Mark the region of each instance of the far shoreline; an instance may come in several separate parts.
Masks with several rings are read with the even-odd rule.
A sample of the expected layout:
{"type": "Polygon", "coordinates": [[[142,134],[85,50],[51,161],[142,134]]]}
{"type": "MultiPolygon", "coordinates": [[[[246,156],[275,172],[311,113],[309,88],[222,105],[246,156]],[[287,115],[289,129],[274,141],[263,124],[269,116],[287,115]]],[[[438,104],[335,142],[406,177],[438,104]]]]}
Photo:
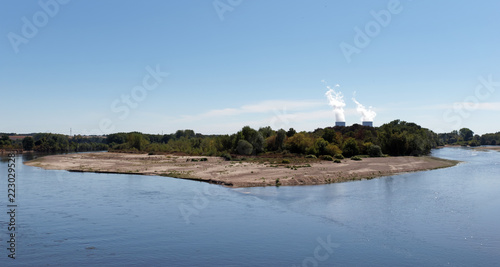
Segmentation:
{"type": "Polygon", "coordinates": [[[315,159],[302,159],[283,164],[281,160],[272,159],[257,161],[251,159],[243,161],[226,161],[219,157],[135,154],[106,152],[91,153],[54,155],[45,156],[26,162],[25,165],[54,170],[65,170],[73,172],[86,172],[164,176],[217,184],[232,188],[247,187],[278,186],[307,185],[317,185],[369,179],[411,172],[424,171],[455,166],[459,161],[443,159],[429,156],[415,157],[409,156],[364,158],[360,161],[345,159],[340,163],[315,159]]]}

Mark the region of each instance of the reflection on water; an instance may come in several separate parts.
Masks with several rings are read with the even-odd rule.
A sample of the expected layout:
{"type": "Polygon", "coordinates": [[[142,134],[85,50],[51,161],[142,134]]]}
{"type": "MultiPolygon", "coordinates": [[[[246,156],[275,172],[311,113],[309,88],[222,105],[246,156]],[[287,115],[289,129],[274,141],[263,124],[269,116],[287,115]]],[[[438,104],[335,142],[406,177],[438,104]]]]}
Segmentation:
{"type": "MultiPolygon", "coordinates": [[[[14,266],[70,265],[75,266],[93,265],[110,266],[133,265],[208,266],[377,266],[404,265],[417,266],[450,265],[454,266],[495,265],[500,259],[500,232],[498,228],[500,201],[499,187],[500,153],[488,151],[483,152],[460,148],[448,148],[433,151],[435,156],[465,161],[451,168],[392,176],[378,179],[317,186],[246,188],[232,189],[208,184],[163,177],[50,171],[17,164],[19,201],[18,259],[14,261],[7,258],[5,250],[0,257],[0,264],[8,263],[14,266]]],[[[0,241],[5,247],[7,235],[7,216],[0,215],[0,241]]],[[[6,162],[0,163],[0,175],[6,177],[6,162]]],[[[0,198],[0,205],[6,207],[6,196],[0,198]]],[[[0,188],[6,188],[6,179],[2,179],[0,188]]],[[[18,160],[34,156],[24,155],[18,160]]]]}

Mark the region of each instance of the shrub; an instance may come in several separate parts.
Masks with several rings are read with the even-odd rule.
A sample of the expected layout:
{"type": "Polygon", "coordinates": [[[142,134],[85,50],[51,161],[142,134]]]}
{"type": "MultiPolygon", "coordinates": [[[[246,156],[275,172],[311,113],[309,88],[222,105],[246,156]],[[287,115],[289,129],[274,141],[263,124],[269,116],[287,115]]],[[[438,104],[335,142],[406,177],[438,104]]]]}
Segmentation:
{"type": "Polygon", "coordinates": [[[306,158],[310,158],[314,159],[318,158],[314,155],[310,154],[305,157],[306,158]]]}
{"type": "Polygon", "coordinates": [[[337,159],[336,160],[335,158],[334,163],[341,163],[341,160],[337,159]]]}
{"type": "Polygon", "coordinates": [[[333,157],[329,155],[322,155],[320,158],[324,160],[331,161],[333,161],[333,157]]]}
{"type": "Polygon", "coordinates": [[[343,149],[343,154],[347,157],[355,156],[355,155],[359,154],[359,149],[357,143],[355,139],[351,137],[350,137],[345,141],[343,149]]]}
{"type": "Polygon", "coordinates": [[[225,159],[227,161],[231,161],[232,159],[231,155],[228,153],[224,153],[220,155],[222,156],[221,157],[225,159]]]}
{"type": "Polygon", "coordinates": [[[314,149],[314,145],[313,140],[310,136],[305,134],[306,133],[298,133],[294,135],[292,136],[294,137],[290,137],[285,141],[287,148],[291,151],[289,152],[300,154],[305,154],[308,150],[310,148],[314,149]]]}
{"type": "Polygon", "coordinates": [[[325,149],[325,154],[335,156],[333,155],[339,154],[343,153],[342,152],[338,146],[333,144],[329,144],[325,149]]]}
{"type": "Polygon", "coordinates": [[[276,180],[276,186],[279,187],[281,185],[280,180],[278,177],[276,180]]]}
{"type": "Polygon", "coordinates": [[[351,156],[351,160],[355,160],[358,161],[362,160],[361,157],[357,156],[353,156],[352,158],[351,156]]]}
{"type": "Polygon", "coordinates": [[[469,141],[469,146],[473,147],[477,146],[481,146],[480,145],[479,141],[475,140],[471,140],[473,141],[469,141]]]}
{"type": "Polygon", "coordinates": [[[341,154],[335,154],[335,156],[333,156],[337,159],[341,159],[339,160],[344,159],[344,156],[341,154]]]}
{"type": "Polygon", "coordinates": [[[368,147],[367,152],[370,157],[379,157],[383,156],[383,154],[380,146],[376,145],[370,145],[372,146],[368,147]]]}
{"type": "Polygon", "coordinates": [[[282,164],[290,164],[290,160],[288,159],[283,159],[282,162],[282,164]]]}
{"type": "Polygon", "coordinates": [[[201,158],[200,161],[207,161],[209,159],[205,158],[201,158]]]}
{"type": "Polygon", "coordinates": [[[239,154],[244,155],[251,155],[253,151],[253,145],[247,141],[245,140],[239,140],[236,149],[239,154]]]}

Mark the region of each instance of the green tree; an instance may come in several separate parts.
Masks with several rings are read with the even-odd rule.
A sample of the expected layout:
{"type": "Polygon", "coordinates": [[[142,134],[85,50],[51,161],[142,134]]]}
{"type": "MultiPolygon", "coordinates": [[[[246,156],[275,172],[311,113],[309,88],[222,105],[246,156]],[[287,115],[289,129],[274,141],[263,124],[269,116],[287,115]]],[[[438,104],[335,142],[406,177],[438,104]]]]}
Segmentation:
{"type": "Polygon", "coordinates": [[[368,147],[367,152],[370,157],[379,157],[383,156],[383,154],[380,146],[371,144],[373,145],[368,147]]]}
{"type": "Polygon", "coordinates": [[[28,136],[29,137],[25,137],[22,141],[23,149],[24,150],[28,151],[33,150],[34,145],[34,141],[32,137],[28,136]]]}
{"type": "Polygon", "coordinates": [[[261,134],[264,139],[266,139],[271,136],[274,135],[274,132],[270,126],[265,126],[267,127],[263,127],[259,128],[258,132],[261,134]]]}
{"type": "Polygon", "coordinates": [[[139,151],[144,151],[149,143],[149,141],[145,139],[143,135],[141,133],[133,132],[128,135],[128,143],[131,148],[134,148],[138,150],[139,151]]]}
{"type": "Polygon", "coordinates": [[[474,134],[474,132],[468,128],[463,128],[459,130],[459,134],[462,138],[466,142],[471,140],[474,134]]]}
{"type": "MultiPolygon", "coordinates": [[[[237,136],[235,142],[237,142],[236,145],[237,147],[241,139],[245,140],[251,144],[253,148],[253,154],[257,154],[263,152],[265,144],[265,140],[261,133],[257,131],[249,126],[244,126],[241,131],[237,133],[237,136]]],[[[238,149],[236,146],[236,150],[238,151],[238,149]]]]}
{"type": "Polygon", "coordinates": [[[125,133],[116,133],[112,134],[109,134],[106,139],[106,143],[109,144],[113,143],[118,144],[122,144],[126,142],[127,142],[127,134],[125,133]]]}
{"type": "Polygon", "coordinates": [[[336,137],[336,133],[333,129],[329,128],[325,128],[327,129],[324,129],[322,137],[323,139],[331,143],[335,143],[336,137]]]}
{"type": "Polygon", "coordinates": [[[296,130],[295,130],[292,128],[290,128],[287,133],[287,135],[286,133],[287,137],[291,137],[295,135],[297,133],[296,130]]]}
{"type": "Polygon", "coordinates": [[[282,150],[287,136],[286,133],[287,132],[283,129],[281,129],[277,131],[275,143],[277,150],[280,151],[282,150]]]}
{"type": "Polygon", "coordinates": [[[325,155],[327,155],[334,156],[338,154],[342,154],[342,152],[338,146],[333,144],[328,144],[325,149],[324,154],[325,155]]]}
{"type": "Polygon", "coordinates": [[[359,154],[359,149],[357,143],[355,139],[351,137],[348,137],[345,142],[342,150],[345,157],[351,157],[359,154]]]}
{"type": "Polygon", "coordinates": [[[11,141],[8,135],[4,134],[3,134],[0,139],[0,146],[5,145],[10,145],[11,143],[11,141]]]}
{"type": "Polygon", "coordinates": [[[252,154],[254,149],[252,145],[252,144],[245,140],[239,140],[238,143],[236,150],[237,150],[238,154],[245,155],[250,155],[252,154]]]}
{"type": "Polygon", "coordinates": [[[306,135],[305,133],[301,132],[302,133],[298,133],[291,137],[287,139],[286,144],[291,153],[305,154],[308,149],[314,145],[313,140],[307,136],[306,135]]]}
{"type": "Polygon", "coordinates": [[[329,142],[320,137],[316,139],[314,145],[314,149],[313,151],[309,151],[308,154],[325,155],[327,155],[326,150],[329,144],[329,142]]]}

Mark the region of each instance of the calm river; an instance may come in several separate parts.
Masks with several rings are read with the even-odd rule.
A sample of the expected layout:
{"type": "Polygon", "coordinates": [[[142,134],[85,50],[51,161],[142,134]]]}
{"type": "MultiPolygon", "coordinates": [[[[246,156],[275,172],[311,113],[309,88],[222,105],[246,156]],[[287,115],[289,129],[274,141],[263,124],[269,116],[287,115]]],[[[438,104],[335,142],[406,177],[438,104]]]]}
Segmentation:
{"type": "Polygon", "coordinates": [[[9,258],[9,220],[7,196],[7,181],[8,171],[5,157],[0,164],[0,266],[248,266],[494,266],[500,264],[500,152],[481,152],[460,148],[446,148],[432,151],[434,156],[465,161],[459,165],[451,168],[399,175],[370,180],[315,186],[247,188],[233,189],[191,181],[150,176],[80,173],[45,170],[20,164],[22,156],[16,157],[16,249],[15,260],[9,258]]]}

